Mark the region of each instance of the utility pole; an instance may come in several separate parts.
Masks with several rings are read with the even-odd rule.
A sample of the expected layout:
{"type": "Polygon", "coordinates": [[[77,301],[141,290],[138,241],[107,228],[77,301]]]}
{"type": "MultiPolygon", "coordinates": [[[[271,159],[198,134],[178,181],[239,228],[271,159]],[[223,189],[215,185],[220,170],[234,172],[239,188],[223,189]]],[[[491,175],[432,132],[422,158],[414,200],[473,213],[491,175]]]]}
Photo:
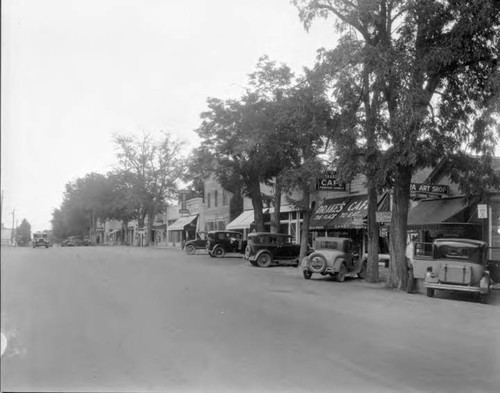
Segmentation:
{"type": "Polygon", "coordinates": [[[14,231],[15,231],[14,227],[15,213],[15,209],[13,209],[12,214],[12,223],[11,236],[11,240],[13,246],[14,244],[14,231]]]}

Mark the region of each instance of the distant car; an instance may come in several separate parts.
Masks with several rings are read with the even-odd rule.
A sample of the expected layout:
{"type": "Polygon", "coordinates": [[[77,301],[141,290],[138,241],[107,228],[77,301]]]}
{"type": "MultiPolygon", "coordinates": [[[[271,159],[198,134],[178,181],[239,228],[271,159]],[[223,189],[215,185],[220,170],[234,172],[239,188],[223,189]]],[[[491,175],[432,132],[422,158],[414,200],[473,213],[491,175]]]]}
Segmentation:
{"type": "Polygon", "coordinates": [[[327,237],[317,237],[314,245],[315,251],[311,254],[303,259],[301,263],[304,279],[310,279],[313,274],[329,275],[336,278],[336,281],[343,282],[347,274],[356,273],[359,277],[364,278],[366,274],[366,265],[357,253],[353,252],[353,241],[349,238],[327,237]]]}
{"type": "Polygon", "coordinates": [[[80,246],[85,245],[85,241],[80,238],[76,236],[71,236],[67,238],[61,243],[61,246],[66,247],[80,246]]]}
{"type": "Polygon", "coordinates": [[[243,238],[242,233],[234,231],[214,230],[216,231],[209,231],[207,234],[207,243],[206,248],[208,252],[211,257],[217,257],[221,258],[227,253],[235,253],[244,254],[247,243],[243,238]]]}
{"type": "Polygon", "coordinates": [[[248,259],[253,266],[264,267],[268,267],[274,264],[278,264],[284,262],[298,266],[300,255],[300,244],[297,244],[292,241],[293,237],[291,235],[275,233],[261,232],[248,234],[248,243],[245,252],[245,259],[248,259]]]}
{"type": "Polygon", "coordinates": [[[48,239],[48,234],[43,232],[36,232],[34,233],[33,234],[33,239],[32,244],[33,248],[39,247],[43,247],[47,248],[51,245],[48,239]]]}
{"type": "Polygon", "coordinates": [[[490,273],[487,269],[488,262],[487,258],[488,250],[488,244],[482,241],[467,239],[437,239],[433,242],[432,249],[432,260],[429,261],[424,281],[424,285],[428,297],[433,297],[436,291],[454,291],[467,292],[476,294],[481,301],[486,303],[489,298],[491,290],[491,282],[490,273]]]}
{"type": "Polygon", "coordinates": [[[196,235],[196,239],[187,240],[183,247],[186,253],[186,254],[191,255],[195,254],[198,250],[205,250],[207,246],[207,232],[198,232],[196,235]]]}

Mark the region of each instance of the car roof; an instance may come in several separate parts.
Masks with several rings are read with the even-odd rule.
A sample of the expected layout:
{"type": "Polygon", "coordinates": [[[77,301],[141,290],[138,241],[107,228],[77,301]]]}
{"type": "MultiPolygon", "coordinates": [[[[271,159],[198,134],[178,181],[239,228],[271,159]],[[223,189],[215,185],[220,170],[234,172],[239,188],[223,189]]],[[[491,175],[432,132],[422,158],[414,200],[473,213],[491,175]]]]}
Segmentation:
{"type": "Polygon", "coordinates": [[[263,235],[272,236],[279,236],[292,237],[292,235],[278,233],[270,232],[253,232],[255,233],[251,233],[247,236],[259,236],[263,235]]]}
{"type": "Polygon", "coordinates": [[[233,231],[219,230],[211,230],[213,231],[209,231],[206,233],[212,234],[216,233],[220,233],[237,234],[242,235],[242,233],[237,231],[233,231]]]}
{"type": "Polygon", "coordinates": [[[324,241],[343,241],[347,240],[352,241],[352,239],[347,237],[330,237],[326,236],[328,237],[318,237],[314,240],[319,241],[317,240],[324,241]]]}
{"type": "Polygon", "coordinates": [[[435,241],[434,241],[436,244],[441,243],[463,243],[478,246],[487,246],[487,243],[483,241],[479,240],[462,238],[441,238],[439,239],[435,239],[435,241]]]}

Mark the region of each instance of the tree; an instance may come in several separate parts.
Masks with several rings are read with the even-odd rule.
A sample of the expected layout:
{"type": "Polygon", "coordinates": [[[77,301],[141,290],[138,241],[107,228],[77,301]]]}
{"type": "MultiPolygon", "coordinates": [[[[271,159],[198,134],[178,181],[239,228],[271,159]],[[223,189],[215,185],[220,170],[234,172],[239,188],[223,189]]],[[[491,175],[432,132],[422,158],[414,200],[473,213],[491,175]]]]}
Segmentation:
{"type": "Polygon", "coordinates": [[[208,99],[208,111],[201,114],[202,124],[196,131],[202,141],[204,151],[198,151],[199,155],[203,154],[209,157],[213,165],[216,177],[224,189],[234,192],[240,190],[243,195],[249,197],[252,201],[255,223],[257,231],[264,231],[263,200],[260,185],[271,177],[268,169],[273,158],[269,154],[269,150],[265,144],[265,136],[273,127],[271,119],[268,115],[269,104],[254,94],[248,93],[240,100],[221,100],[213,98],[208,99]]]}
{"type": "MultiPolygon", "coordinates": [[[[168,201],[174,199],[178,188],[177,182],[182,177],[185,165],[181,153],[182,143],[174,140],[169,133],[163,132],[160,138],[156,141],[149,133],[145,133],[140,137],[119,135],[115,137],[115,143],[118,149],[119,166],[115,174],[121,194],[125,199],[119,210],[115,210],[115,216],[125,216],[131,219],[137,219],[139,227],[144,229],[146,216],[148,218],[147,223],[148,235],[151,231],[154,217],[165,209],[168,201]]],[[[147,236],[145,245],[149,245],[149,236],[147,236]]]]}
{"type": "Polygon", "coordinates": [[[28,221],[24,218],[21,223],[16,229],[15,234],[16,232],[16,241],[19,246],[28,246],[31,238],[31,226],[28,221]]]}
{"type": "Polygon", "coordinates": [[[114,193],[113,186],[108,177],[104,175],[96,173],[90,173],[84,176],[66,184],[63,200],[60,209],[55,209],[53,213],[52,223],[53,233],[56,238],[61,239],[71,235],[80,236],[84,236],[88,234],[90,229],[94,227],[98,218],[105,219],[109,217],[113,208],[114,193]]]}
{"type": "MultiPolygon", "coordinates": [[[[364,115],[359,124],[362,129],[358,130],[366,143],[363,152],[366,158],[365,170],[369,180],[369,224],[373,213],[373,190],[383,177],[392,188],[394,197],[390,236],[391,263],[387,286],[406,289],[406,263],[404,258],[411,175],[421,167],[435,164],[440,158],[464,152],[466,157],[472,154],[488,157],[492,154],[495,117],[491,114],[498,109],[498,34],[500,22],[500,4],[492,0],[462,2],[429,0],[413,1],[386,0],[353,2],[345,0],[293,0],[307,29],[316,17],[334,17],[340,46],[359,49],[350,53],[344,51],[344,56],[356,66],[348,70],[356,86],[364,115]]],[[[330,74],[338,82],[344,80],[345,67],[333,67],[330,74]]],[[[340,83],[336,87],[343,92],[345,86],[340,83]]],[[[351,84],[346,90],[354,92],[351,84]]]]}
{"type": "Polygon", "coordinates": [[[279,135],[285,136],[280,139],[288,141],[282,147],[282,169],[279,175],[282,189],[288,193],[293,190],[300,190],[301,198],[297,200],[288,197],[288,201],[297,207],[303,214],[303,220],[301,236],[301,247],[300,260],[305,257],[308,246],[310,219],[313,209],[311,205],[310,195],[315,189],[317,177],[325,167],[325,163],[320,157],[327,152],[329,140],[335,129],[335,121],[332,117],[330,104],[324,94],[324,86],[311,78],[306,74],[297,85],[289,89],[285,97],[279,103],[278,115],[276,119],[276,127],[279,135]]]}

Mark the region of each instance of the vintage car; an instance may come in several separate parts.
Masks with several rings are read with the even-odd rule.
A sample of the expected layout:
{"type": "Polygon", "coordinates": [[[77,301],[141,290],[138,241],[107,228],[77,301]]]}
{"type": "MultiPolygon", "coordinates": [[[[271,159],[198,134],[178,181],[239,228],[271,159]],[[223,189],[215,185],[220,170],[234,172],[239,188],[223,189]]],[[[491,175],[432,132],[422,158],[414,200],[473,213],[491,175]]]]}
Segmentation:
{"type": "Polygon", "coordinates": [[[75,236],[71,236],[62,241],[61,246],[64,247],[69,247],[87,245],[80,237],[75,236]]]}
{"type": "Polygon", "coordinates": [[[45,232],[36,232],[34,233],[33,234],[33,239],[32,244],[33,248],[39,247],[43,247],[47,248],[51,245],[48,239],[48,234],[45,232]]]}
{"type": "Polygon", "coordinates": [[[310,279],[313,274],[329,275],[336,278],[336,281],[343,282],[347,274],[352,274],[356,273],[359,277],[364,278],[366,271],[366,265],[357,253],[353,252],[353,242],[351,238],[328,237],[319,237],[315,239],[314,247],[315,251],[311,254],[303,259],[301,263],[302,272],[305,279],[310,279]]]}
{"type": "Polygon", "coordinates": [[[451,239],[436,239],[432,245],[432,260],[428,261],[427,270],[424,280],[427,296],[433,297],[436,290],[443,291],[455,291],[475,293],[482,302],[487,302],[491,291],[491,285],[490,274],[486,267],[488,262],[487,259],[488,243],[482,241],[467,239],[449,238],[451,239]]]}
{"type": "Polygon", "coordinates": [[[207,246],[207,232],[198,232],[195,239],[187,240],[184,245],[183,247],[186,253],[186,254],[191,255],[195,254],[198,250],[206,250],[207,246]]]}
{"type": "Polygon", "coordinates": [[[253,266],[264,267],[268,267],[274,264],[285,262],[294,264],[298,267],[300,252],[300,245],[292,242],[293,237],[285,234],[262,232],[250,233],[248,236],[248,243],[245,252],[245,259],[248,259],[253,266]]]}
{"type": "Polygon", "coordinates": [[[207,242],[206,247],[208,254],[212,257],[217,257],[219,258],[224,257],[225,254],[230,253],[235,253],[244,254],[247,243],[243,238],[243,234],[236,231],[215,230],[207,232],[207,242]]]}

